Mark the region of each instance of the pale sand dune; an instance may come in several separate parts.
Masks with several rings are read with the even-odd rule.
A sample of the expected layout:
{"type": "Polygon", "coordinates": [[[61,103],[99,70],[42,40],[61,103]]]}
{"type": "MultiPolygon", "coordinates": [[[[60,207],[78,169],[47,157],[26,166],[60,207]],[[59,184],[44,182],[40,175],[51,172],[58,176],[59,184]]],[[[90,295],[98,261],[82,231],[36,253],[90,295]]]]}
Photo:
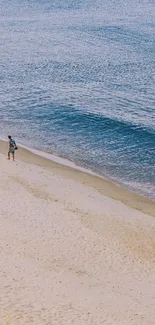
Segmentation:
{"type": "MultiPolygon", "coordinates": [[[[94,177],[47,161],[21,149],[17,156],[24,161],[7,161],[5,156],[0,155],[0,227],[1,231],[0,242],[1,251],[0,266],[0,325],[21,325],[25,324],[48,325],[98,325],[102,324],[111,325],[155,325],[155,218],[150,214],[155,215],[155,204],[151,201],[118,188],[105,181],[101,181],[94,177]],[[126,205],[122,202],[127,202],[127,204],[149,213],[149,216],[126,205]],[[110,195],[111,187],[112,197],[120,198],[120,202],[102,194],[110,195]],[[99,185],[103,187],[99,193],[99,185]],[[106,185],[110,187],[105,189],[106,185]]],[[[0,148],[3,153],[5,146],[2,142],[0,148]]]]}

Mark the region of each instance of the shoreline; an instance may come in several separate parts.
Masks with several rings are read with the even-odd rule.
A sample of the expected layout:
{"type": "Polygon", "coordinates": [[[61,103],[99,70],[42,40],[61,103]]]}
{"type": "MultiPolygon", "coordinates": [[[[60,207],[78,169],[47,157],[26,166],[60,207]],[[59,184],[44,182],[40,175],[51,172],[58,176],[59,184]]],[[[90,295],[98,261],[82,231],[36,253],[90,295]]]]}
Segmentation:
{"type": "MultiPolygon", "coordinates": [[[[64,158],[58,157],[51,154],[34,149],[31,149],[24,146],[19,145],[19,149],[16,156],[16,159],[24,162],[30,164],[47,168],[51,170],[57,174],[66,178],[70,178],[81,183],[93,188],[102,194],[115,200],[119,201],[128,206],[151,216],[155,217],[155,201],[151,200],[151,199],[131,191],[118,185],[107,179],[99,175],[88,169],[78,166],[74,163],[64,158]],[[50,155],[52,159],[49,159],[49,155],[50,155]]],[[[6,155],[7,151],[7,142],[4,140],[0,140],[0,154],[6,155]]]]}
{"type": "MultiPolygon", "coordinates": [[[[129,192],[140,196],[155,202],[155,197],[153,196],[152,198],[152,193],[147,192],[147,193],[131,185],[122,182],[122,181],[115,178],[109,176],[100,171],[81,164],[66,156],[60,155],[59,154],[59,153],[45,151],[42,149],[30,147],[28,147],[22,143],[21,143],[17,141],[19,145],[18,146],[19,148],[26,149],[27,151],[40,157],[42,157],[52,162],[57,163],[62,166],[66,166],[73,169],[78,170],[87,174],[95,176],[109,182],[110,183],[129,192]]],[[[1,141],[7,144],[7,140],[1,137],[0,138],[0,143],[1,141]]]]}

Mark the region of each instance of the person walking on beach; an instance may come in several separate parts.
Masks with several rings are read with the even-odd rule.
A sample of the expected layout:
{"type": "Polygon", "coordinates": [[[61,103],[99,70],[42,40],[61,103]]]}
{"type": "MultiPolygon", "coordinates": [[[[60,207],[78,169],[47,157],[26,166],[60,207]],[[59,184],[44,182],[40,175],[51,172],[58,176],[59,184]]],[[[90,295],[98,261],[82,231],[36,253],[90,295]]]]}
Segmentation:
{"type": "Polygon", "coordinates": [[[14,162],[15,155],[15,151],[17,148],[15,140],[14,141],[10,135],[8,136],[9,142],[9,147],[8,156],[8,160],[10,160],[10,153],[12,156],[14,162]]]}

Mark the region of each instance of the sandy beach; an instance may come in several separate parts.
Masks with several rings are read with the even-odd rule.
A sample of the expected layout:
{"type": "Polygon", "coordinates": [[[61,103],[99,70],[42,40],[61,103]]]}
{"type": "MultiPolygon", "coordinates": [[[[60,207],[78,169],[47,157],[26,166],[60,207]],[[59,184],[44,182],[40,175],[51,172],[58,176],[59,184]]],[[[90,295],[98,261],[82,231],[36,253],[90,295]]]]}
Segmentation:
{"type": "Polygon", "coordinates": [[[1,248],[0,271],[0,325],[23,325],[27,324],[44,325],[98,325],[102,324],[111,325],[155,325],[155,319],[155,202],[128,191],[98,177],[55,163],[21,148],[18,151],[15,163],[6,159],[7,147],[6,142],[0,141],[0,225],[1,229],[0,244],[1,248]]]}

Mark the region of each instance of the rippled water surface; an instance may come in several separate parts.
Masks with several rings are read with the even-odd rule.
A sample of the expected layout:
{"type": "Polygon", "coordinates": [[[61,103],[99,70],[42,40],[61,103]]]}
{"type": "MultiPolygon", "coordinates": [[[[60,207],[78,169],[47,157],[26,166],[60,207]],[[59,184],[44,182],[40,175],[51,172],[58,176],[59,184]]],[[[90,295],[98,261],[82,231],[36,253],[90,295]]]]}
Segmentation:
{"type": "Polygon", "coordinates": [[[0,2],[0,135],[5,138],[10,132],[20,143],[46,151],[54,152],[74,160],[78,163],[92,169],[126,187],[155,199],[155,1],[114,1],[98,0],[94,1],[88,0],[75,1],[71,0],[34,1],[7,0],[0,2]]]}

